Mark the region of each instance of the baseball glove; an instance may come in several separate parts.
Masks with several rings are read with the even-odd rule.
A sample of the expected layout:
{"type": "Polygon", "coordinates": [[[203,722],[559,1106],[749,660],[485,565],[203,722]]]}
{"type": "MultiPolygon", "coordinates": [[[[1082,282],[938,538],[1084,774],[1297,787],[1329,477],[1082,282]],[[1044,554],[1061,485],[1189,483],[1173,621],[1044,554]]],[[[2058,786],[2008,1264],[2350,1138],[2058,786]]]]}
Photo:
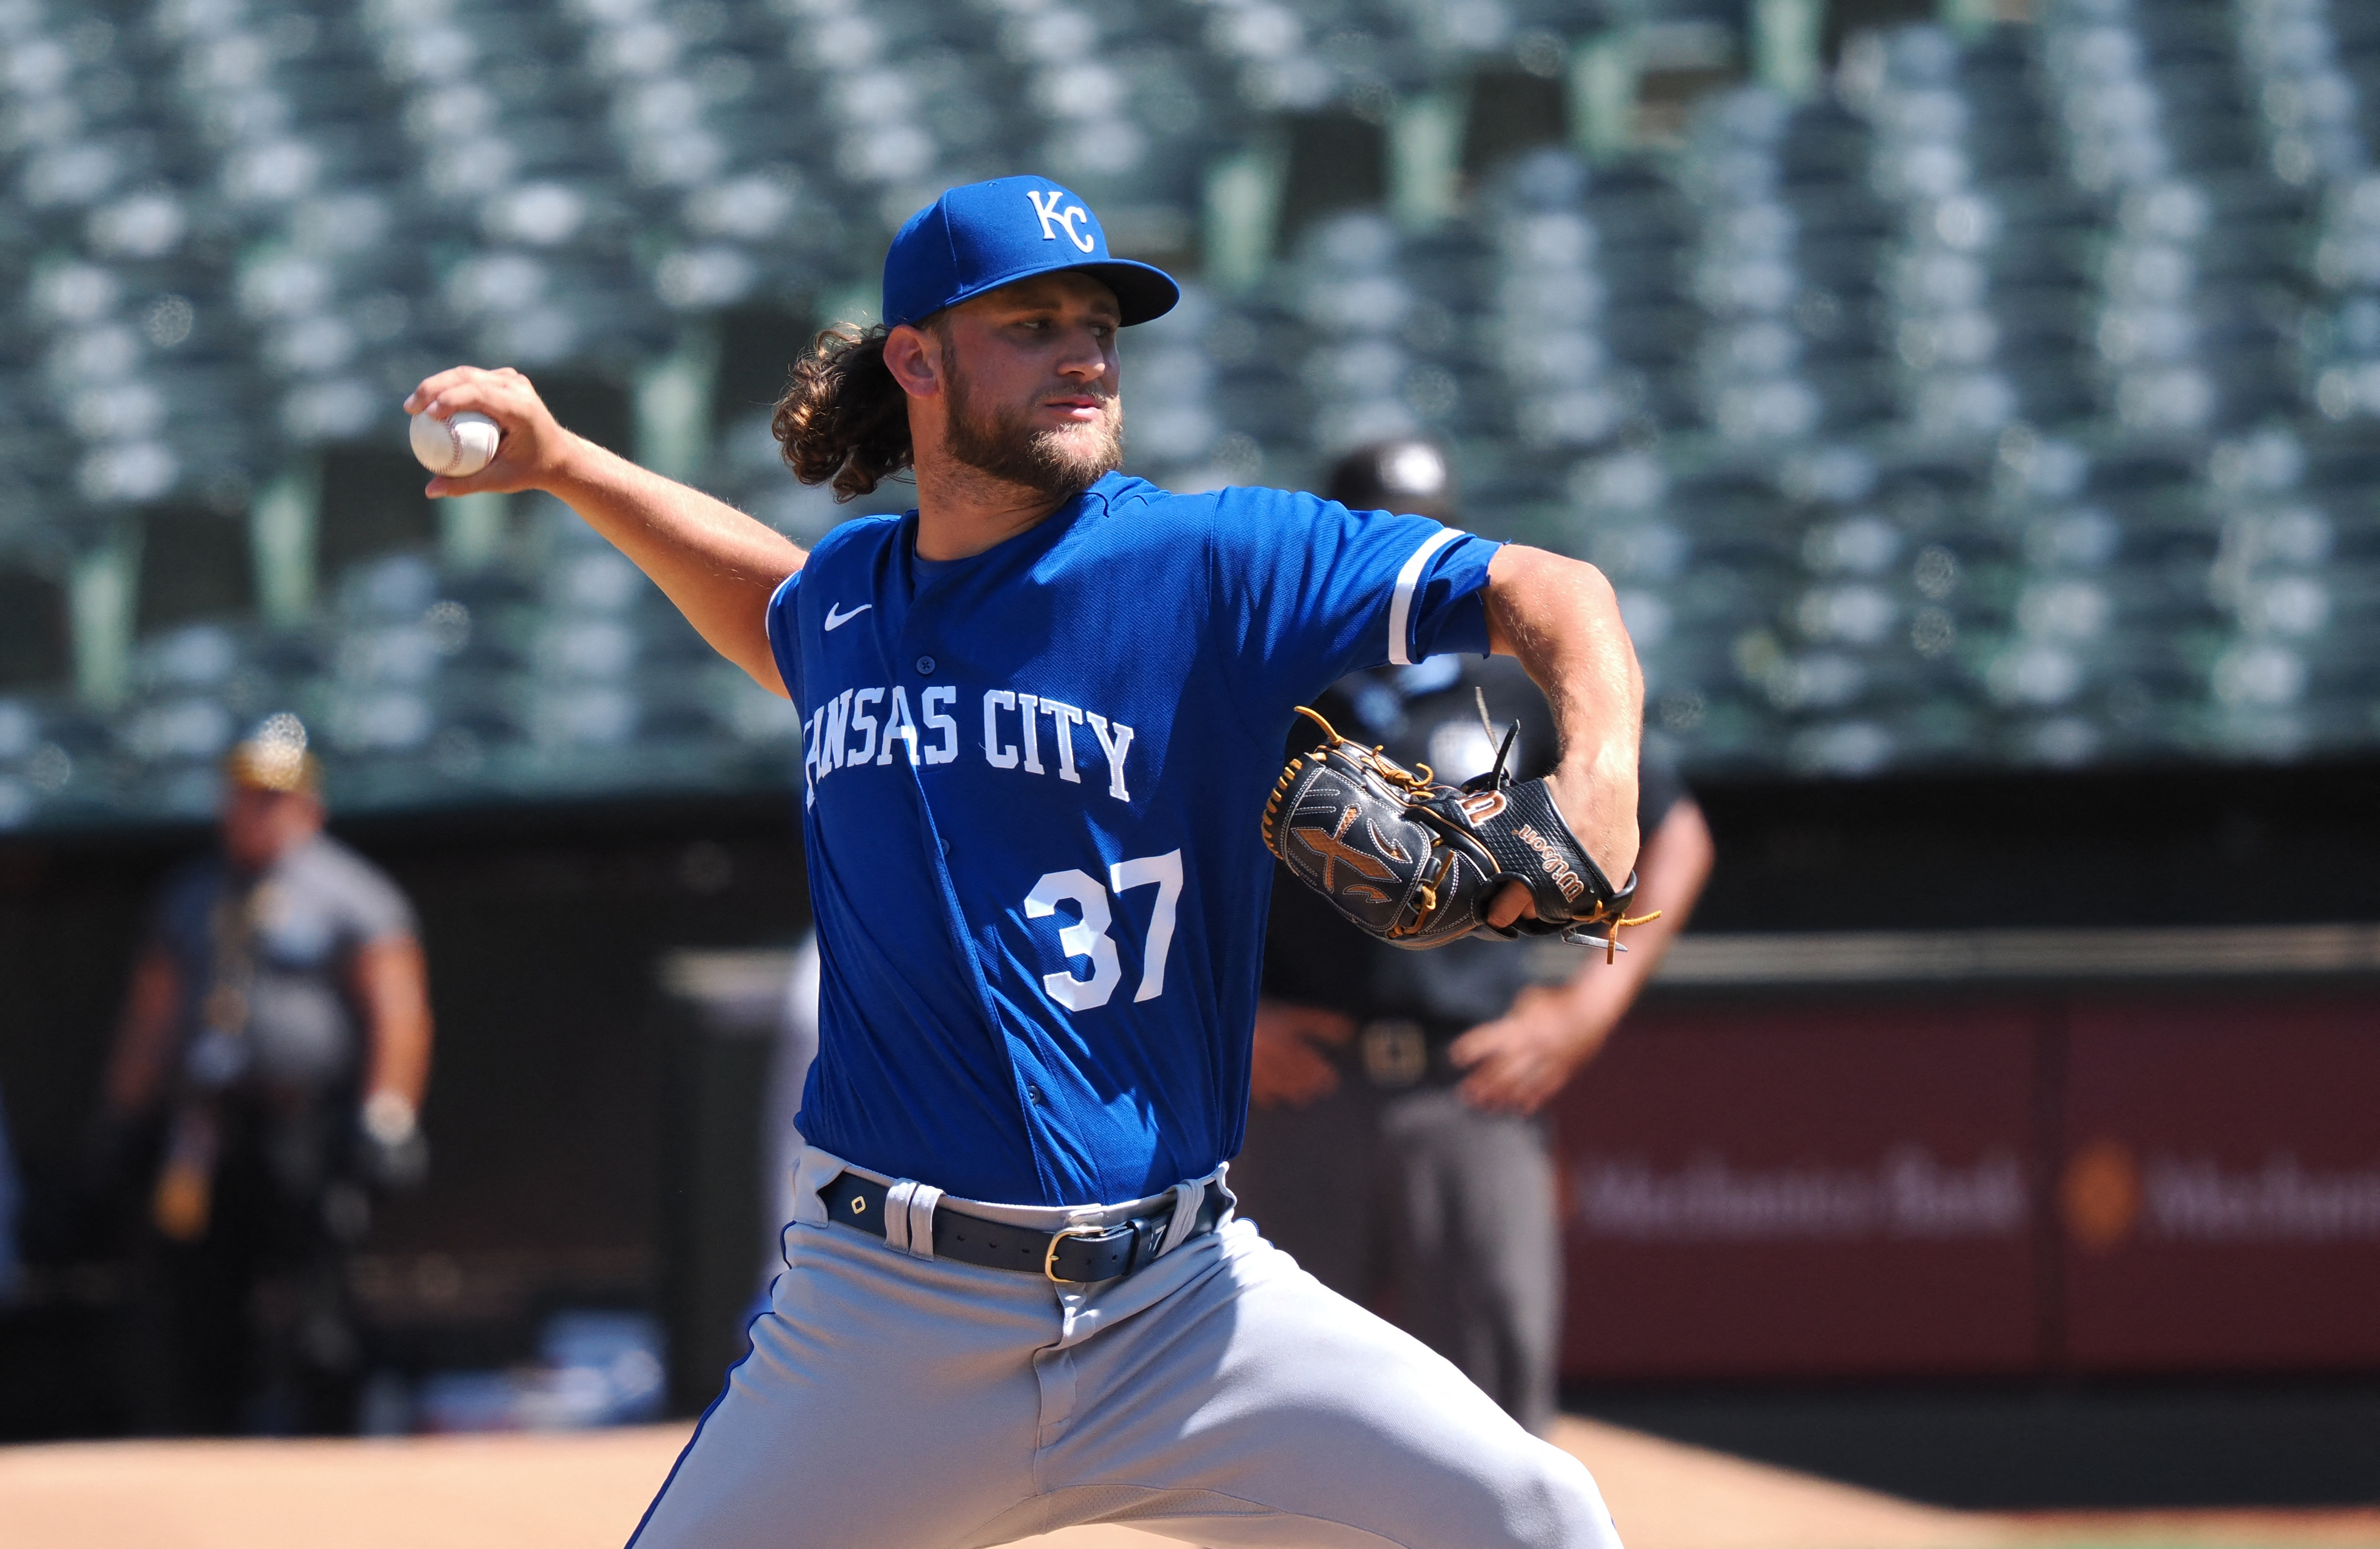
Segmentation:
{"type": "Polygon", "coordinates": [[[1543,779],[1515,784],[1504,766],[1513,741],[1508,731],[1493,769],[1456,788],[1436,781],[1427,765],[1409,772],[1378,749],[1367,749],[1342,738],[1319,714],[1300,707],[1324,731],[1324,743],[1289,761],[1264,813],[1261,835],[1268,848],[1358,928],[1397,947],[1422,951],[1484,931],[1510,939],[1548,935],[1616,953],[1618,930],[1658,916],[1625,917],[1637,881],[1614,889],[1572,834],[1543,779]],[[1528,886],[1536,912],[1501,929],[1488,922],[1488,909],[1496,894],[1512,880],[1528,886]]]}

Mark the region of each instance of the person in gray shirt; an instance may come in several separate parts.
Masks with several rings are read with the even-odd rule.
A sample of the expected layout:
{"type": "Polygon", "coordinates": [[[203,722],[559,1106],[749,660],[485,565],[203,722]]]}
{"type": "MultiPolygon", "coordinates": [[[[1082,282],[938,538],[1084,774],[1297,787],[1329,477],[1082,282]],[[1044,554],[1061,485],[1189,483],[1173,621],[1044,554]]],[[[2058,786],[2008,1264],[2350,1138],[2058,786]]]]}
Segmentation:
{"type": "Polygon", "coordinates": [[[294,716],[273,716],[227,758],[218,850],[180,869],[164,884],[132,979],[105,1081],[103,1134],[153,1136],[158,1157],[145,1193],[134,1408],[141,1428],[157,1433],[350,1431],[363,1354],[346,1291],[346,1257],[369,1223],[371,1187],[417,1183],[427,1159],[416,1116],[427,1083],[432,1036],[422,954],[410,905],[383,872],[324,833],[318,765],[294,716]]]}

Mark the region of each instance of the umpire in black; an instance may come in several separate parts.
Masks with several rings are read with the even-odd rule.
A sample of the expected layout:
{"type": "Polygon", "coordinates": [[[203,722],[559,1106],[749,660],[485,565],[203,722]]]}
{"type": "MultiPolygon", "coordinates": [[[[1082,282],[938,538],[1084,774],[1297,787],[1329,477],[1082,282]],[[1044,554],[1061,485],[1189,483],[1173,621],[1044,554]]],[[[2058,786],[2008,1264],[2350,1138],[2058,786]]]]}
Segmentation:
{"type": "MultiPolygon", "coordinates": [[[[1556,1416],[1562,1262],[1553,1161],[1542,1109],[1609,1037],[1694,906],[1714,856],[1708,830],[1673,768],[1648,748],[1640,769],[1637,912],[1659,909],[1660,920],[1628,931],[1616,966],[1576,946],[1464,940],[1429,952],[1403,952],[1357,932],[1285,872],[1276,876],[1255,1047],[1247,1140],[1230,1177],[1245,1213],[1330,1287],[1384,1312],[1453,1362],[1526,1427],[1544,1434],[1556,1416]]],[[[1538,690],[1511,660],[1443,657],[1349,676],[1316,708],[1348,735],[1452,784],[1489,769],[1497,752],[1477,704],[1483,690],[1497,738],[1516,720],[1515,777],[1536,778],[1553,767],[1559,752],[1551,713],[1538,690]]],[[[1456,517],[1445,456],[1428,441],[1399,440],[1362,448],[1335,466],[1326,494],[1351,506],[1456,517]]]]}

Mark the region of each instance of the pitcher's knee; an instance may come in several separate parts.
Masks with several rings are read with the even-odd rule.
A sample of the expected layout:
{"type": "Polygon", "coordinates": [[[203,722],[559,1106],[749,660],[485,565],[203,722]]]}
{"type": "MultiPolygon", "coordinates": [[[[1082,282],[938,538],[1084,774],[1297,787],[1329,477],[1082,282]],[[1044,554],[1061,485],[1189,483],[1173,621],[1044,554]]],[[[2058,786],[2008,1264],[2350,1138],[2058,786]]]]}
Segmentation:
{"type": "Polygon", "coordinates": [[[1497,1542],[1536,1549],[1620,1549],[1619,1538],[1598,1489],[1585,1467],[1565,1452],[1532,1438],[1531,1455],[1511,1459],[1488,1490],[1498,1523],[1475,1522],[1465,1531],[1495,1533],[1496,1537],[1474,1542],[1497,1542]]]}
{"type": "Polygon", "coordinates": [[[1556,1500],[1554,1535],[1546,1542],[1570,1549],[1621,1549],[1619,1537],[1609,1511],[1587,1470],[1564,1457],[1572,1465],[1553,1486],[1556,1500]]]}

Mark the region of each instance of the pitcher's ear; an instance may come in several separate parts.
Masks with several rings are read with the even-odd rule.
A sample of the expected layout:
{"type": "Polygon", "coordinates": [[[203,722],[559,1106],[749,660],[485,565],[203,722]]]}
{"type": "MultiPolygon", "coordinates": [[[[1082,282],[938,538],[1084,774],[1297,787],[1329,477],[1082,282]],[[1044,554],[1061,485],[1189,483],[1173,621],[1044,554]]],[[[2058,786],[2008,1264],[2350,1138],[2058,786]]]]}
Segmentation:
{"type": "Polygon", "coordinates": [[[934,396],[943,390],[945,374],[943,345],[932,332],[905,324],[892,328],[884,342],[884,360],[886,368],[907,394],[913,396],[934,396]]]}

